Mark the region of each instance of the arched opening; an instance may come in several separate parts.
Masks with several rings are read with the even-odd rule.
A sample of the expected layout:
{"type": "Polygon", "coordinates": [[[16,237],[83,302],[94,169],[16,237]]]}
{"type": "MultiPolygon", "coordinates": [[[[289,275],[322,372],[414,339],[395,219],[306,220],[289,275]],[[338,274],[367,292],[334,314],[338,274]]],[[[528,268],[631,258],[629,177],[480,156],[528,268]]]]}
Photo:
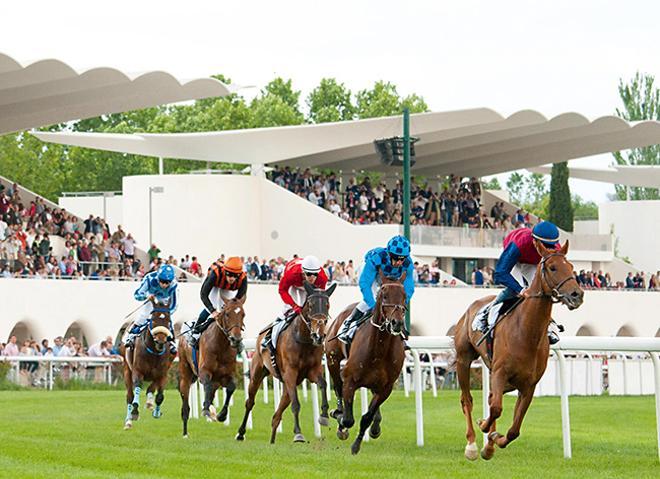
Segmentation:
{"type": "Polygon", "coordinates": [[[627,337],[632,337],[636,336],[636,335],[634,331],[630,326],[624,325],[618,331],[616,335],[616,336],[627,337]]]}
{"type": "Polygon", "coordinates": [[[456,328],[456,324],[455,324],[451,326],[447,332],[447,336],[454,336],[455,334],[456,328]]]}
{"type": "Polygon", "coordinates": [[[89,345],[82,326],[77,322],[73,322],[66,331],[64,336],[65,340],[71,337],[73,337],[82,344],[83,348],[87,348],[89,345]]]}
{"type": "Polygon", "coordinates": [[[24,341],[29,340],[35,339],[29,327],[26,323],[21,321],[17,323],[11,331],[7,339],[8,341],[12,336],[16,336],[17,340],[17,344],[20,346],[24,341]]]}
{"type": "Polygon", "coordinates": [[[577,336],[594,336],[594,333],[590,326],[584,325],[577,330],[576,335],[577,336]]]}

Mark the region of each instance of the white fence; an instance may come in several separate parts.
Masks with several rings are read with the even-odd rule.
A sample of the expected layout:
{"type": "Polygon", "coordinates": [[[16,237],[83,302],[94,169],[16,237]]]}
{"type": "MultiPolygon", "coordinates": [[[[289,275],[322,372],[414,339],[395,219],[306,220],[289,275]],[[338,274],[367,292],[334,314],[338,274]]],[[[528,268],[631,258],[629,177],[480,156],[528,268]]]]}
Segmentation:
{"type": "MultiPolygon", "coordinates": [[[[619,354],[609,359],[606,368],[610,394],[655,394],[657,443],[660,458],[660,353],[660,338],[618,337],[562,337],[561,341],[552,347],[555,357],[550,359],[545,376],[539,384],[538,395],[561,394],[561,404],[564,457],[572,457],[570,425],[569,395],[600,394],[603,390],[603,364],[591,353],[645,353],[650,355],[651,361],[619,354]],[[653,376],[653,388],[650,380],[653,376]]],[[[406,397],[411,389],[411,379],[406,369],[412,368],[412,388],[415,394],[417,445],[424,446],[423,392],[426,382],[423,378],[427,374],[434,397],[438,394],[434,368],[446,366],[446,362],[433,362],[432,352],[453,350],[452,337],[442,336],[419,336],[410,338],[411,356],[404,366],[403,381],[406,397]],[[420,354],[427,354],[431,361],[420,361],[420,354]]],[[[18,374],[19,362],[38,362],[48,366],[47,388],[53,389],[53,368],[59,363],[81,363],[103,367],[104,373],[109,382],[112,363],[122,360],[114,358],[60,358],[19,356],[15,357],[0,357],[1,360],[14,362],[18,374]]],[[[318,390],[316,384],[311,384],[314,431],[317,437],[321,437],[321,430],[317,420],[319,415],[318,390]]],[[[199,417],[200,401],[204,394],[199,385],[191,389],[191,417],[199,417]]],[[[483,418],[488,416],[489,371],[485,367],[476,365],[482,368],[483,378],[483,418]]],[[[274,406],[276,409],[281,393],[280,383],[275,379],[273,383],[274,406]]],[[[360,389],[361,411],[365,412],[368,405],[367,390],[360,389]]],[[[243,366],[244,379],[248,377],[249,364],[244,352],[239,360],[243,366]]],[[[263,401],[269,403],[267,377],[263,384],[263,401]]],[[[255,339],[246,339],[245,344],[247,350],[255,349],[255,339]]],[[[306,401],[309,396],[307,383],[303,383],[302,397],[306,401]]],[[[330,386],[329,373],[326,366],[326,380],[330,386]]],[[[248,429],[252,428],[251,416],[248,422],[248,429]]],[[[243,385],[247,394],[247,379],[243,385]]],[[[229,425],[229,415],[225,423],[229,425]]],[[[329,386],[327,396],[331,395],[329,386]]],[[[216,406],[220,398],[216,397],[216,406]]]]}

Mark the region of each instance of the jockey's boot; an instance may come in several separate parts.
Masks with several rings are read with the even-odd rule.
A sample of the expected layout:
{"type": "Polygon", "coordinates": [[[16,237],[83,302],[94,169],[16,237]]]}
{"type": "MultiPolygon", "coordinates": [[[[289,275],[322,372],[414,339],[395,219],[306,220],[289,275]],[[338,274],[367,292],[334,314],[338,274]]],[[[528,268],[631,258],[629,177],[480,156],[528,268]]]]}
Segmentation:
{"type": "Polygon", "coordinates": [[[193,349],[198,349],[199,341],[200,337],[203,332],[213,320],[210,316],[203,320],[197,320],[191,329],[190,340],[190,344],[193,349]]]}
{"type": "Polygon", "coordinates": [[[547,333],[550,345],[556,344],[560,341],[560,337],[558,336],[558,332],[563,332],[564,330],[563,325],[559,325],[552,319],[549,325],[547,333]]]}
{"type": "Polygon", "coordinates": [[[355,308],[352,313],[344,322],[340,330],[337,335],[337,338],[342,342],[348,345],[349,342],[348,333],[352,325],[357,322],[364,317],[366,313],[362,312],[357,308],[355,308]]]}
{"type": "Polygon", "coordinates": [[[129,331],[124,342],[125,347],[128,348],[134,348],[135,344],[135,339],[139,334],[142,328],[141,327],[137,325],[133,325],[129,331]]]}

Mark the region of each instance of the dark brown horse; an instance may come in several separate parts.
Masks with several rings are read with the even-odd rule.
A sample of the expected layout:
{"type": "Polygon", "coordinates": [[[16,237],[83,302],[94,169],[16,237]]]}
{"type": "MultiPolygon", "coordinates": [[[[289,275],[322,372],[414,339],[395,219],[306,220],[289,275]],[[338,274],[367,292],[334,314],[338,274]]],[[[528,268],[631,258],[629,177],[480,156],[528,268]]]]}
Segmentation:
{"type": "Polygon", "coordinates": [[[173,339],[171,335],[171,320],[168,306],[152,301],[153,309],[147,326],[135,341],[135,347],[127,349],[123,344],[120,348],[120,353],[124,360],[123,366],[127,405],[127,415],[125,421],[125,429],[130,429],[134,421],[139,418],[139,405],[143,382],[150,381],[149,391],[157,391],[155,399],[155,407],[151,413],[154,418],[162,417],[161,406],[164,399],[163,391],[167,383],[169,370],[174,358],[170,351],[168,342],[173,339]]]}
{"type": "Polygon", "coordinates": [[[189,401],[189,394],[190,388],[197,378],[204,387],[204,397],[202,414],[210,423],[216,419],[221,422],[225,421],[228,411],[229,403],[236,388],[235,380],[237,347],[241,343],[245,313],[243,307],[246,297],[226,300],[223,308],[214,321],[203,333],[200,338],[196,367],[193,357],[193,351],[186,338],[182,335],[179,340],[179,389],[182,401],[181,416],[183,423],[183,436],[188,437],[188,422],[190,410],[189,401]],[[212,403],[217,390],[221,386],[226,388],[227,392],[223,406],[219,414],[215,416],[212,411],[212,403]]]}
{"type": "Polygon", "coordinates": [[[271,444],[275,442],[277,428],[284,412],[291,402],[294,419],[294,442],[305,442],[299,423],[300,404],[298,399],[297,388],[305,379],[317,384],[321,390],[322,405],[319,420],[320,425],[328,425],[328,405],[326,391],[327,386],[323,373],[322,360],[326,326],[329,315],[329,299],[336,287],[335,283],[326,290],[316,289],[309,283],[305,281],[304,286],[307,296],[301,312],[284,331],[280,333],[276,350],[276,358],[277,370],[273,370],[269,349],[260,346],[267,331],[262,331],[257,340],[256,351],[251,361],[249,390],[245,405],[245,414],[235,439],[240,441],[244,440],[247,421],[254,404],[256,394],[265,376],[270,374],[282,381],[284,391],[277,409],[272,418],[271,444]]]}
{"type": "Polygon", "coordinates": [[[488,356],[485,342],[476,346],[483,333],[472,329],[473,318],[482,307],[494,298],[491,296],[475,301],[464,314],[457,325],[455,339],[457,377],[461,388],[461,406],[467,422],[465,457],[473,461],[479,458],[471,416],[473,405],[469,382],[471,362],[480,356],[491,372],[489,403],[490,413],[489,418],[480,420],[478,424],[483,433],[488,433],[488,439],[480,455],[487,460],[493,457],[495,444],[502,449],[519,436],[522,422],[533,397],[534,391],[546,368],[549,355],[549,342],[547,335],[553,302],[561,302],[573,311],[583,303],[583,293],[573,275],[573,267],[565,258],[568,248],[568,240],[559,251],[546,249],[541,242],[535,241],[536,248],[542,259],[538,266],[534,280],[524,294],[524,301],[497,324],[491,362],[488,356]],[[502,394],[518,389],[518,395],[512,425],[505,437],[496,431],[496,420],[502,413],[502,394]]]}
{"type": "Polygon", "coordinates": [[[405,272],[399,280],[389,280],[381,273],[381,284],[371,320],[357,330],[351,344],[349,354],[343,369],[340,368],[341,362],[346,356],[346,347],[335,337],[343,322],[350,315],[357,304],[352,304],[337,317],[330,328],[325,346],[326,356],[336,395],[338,407],[332,414],[338,421],[337,436],[343,440],[348,438],[348,429],[354,425],[353,404],[355,391],[362,386],[372,391],[372,398],[368,410],[361,418],[359,432],[351,448],[353,455],[358,453],[366,430],[371,424],[370,435],[374,439],[380,436],[382,416],[379,407],[389,396],[400,374],[405,359],[403,335],[406,307],[406,296],[403,286],[405,272]]]}

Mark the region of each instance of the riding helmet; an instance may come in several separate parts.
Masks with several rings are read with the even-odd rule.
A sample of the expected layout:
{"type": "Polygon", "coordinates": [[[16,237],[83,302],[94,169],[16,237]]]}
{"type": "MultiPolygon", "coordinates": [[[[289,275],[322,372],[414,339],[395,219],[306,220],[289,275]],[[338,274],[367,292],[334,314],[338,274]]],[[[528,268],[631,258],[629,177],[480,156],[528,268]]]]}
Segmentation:
{"type": "Polygon", "coordinates": [[[164,264],[159,268],[158,272],[157,277],[159,281],[163,281],[172,282],[175,276],[174,269],[170,264],[164,264]]]}
{"type": "Polygon", "coordinates": [[[321,264],[318,258],[312,255],[308,255],[303,259],[302,264],[302,270],[306,273],[318,273],[321,268],[321,264]]]}
{"type": "Polygon", "coordinates": [[[411,254],[411,249],[410,242],[404,236],[398,235],[389,240],[387,247],[387,252],[391,255],[399,257],[407,257],[411,254]]]}
{"type": "Polygon", "coordinates": [[[558,243],[559,239],[559,231],[556,225],[548,221],[542,221],[535,225],[532,231],[532,236],[543,243],[548,246],[554,246],[558,243]]]}

